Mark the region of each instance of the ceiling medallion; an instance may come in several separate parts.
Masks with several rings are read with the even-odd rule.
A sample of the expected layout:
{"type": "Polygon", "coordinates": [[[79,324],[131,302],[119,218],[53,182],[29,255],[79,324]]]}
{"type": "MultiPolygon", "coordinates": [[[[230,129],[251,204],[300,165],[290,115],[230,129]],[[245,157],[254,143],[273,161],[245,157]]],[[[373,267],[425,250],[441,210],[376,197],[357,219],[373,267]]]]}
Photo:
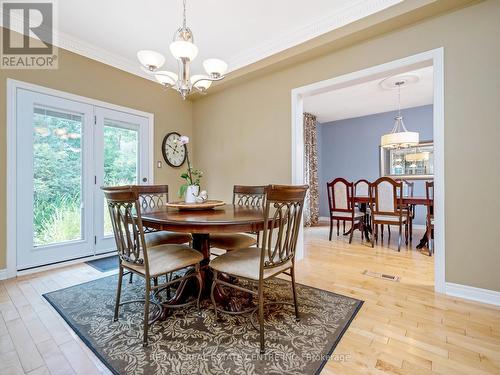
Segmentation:
{"type": "Polygon", "coordinates": [[[148,73],[154,75],[158,82],[167,88],[172,88],[179,92],[183,99],[195,91],[205,94],[213,81],[218,81],[225,78],[224,74],[227,72],[228,66],[224,61],[214,58],[207,59],[202,63],[207,74],[198,74],[190,76],[190,64],[196,57],[198,53],[198,48],[194,43],[194,37],[193,33],[186,23],[186,0],[183,0],[183,24],[174,34],[173,40],[169,47],[171,54],[178,60],[179,70],[178,74],[168,71],[164,71],[158,70],[165,64],[165,57],[158,52],[150,50],[142,50],[137,53],[137,57],[142,65],[141,68],[148,73]]]}

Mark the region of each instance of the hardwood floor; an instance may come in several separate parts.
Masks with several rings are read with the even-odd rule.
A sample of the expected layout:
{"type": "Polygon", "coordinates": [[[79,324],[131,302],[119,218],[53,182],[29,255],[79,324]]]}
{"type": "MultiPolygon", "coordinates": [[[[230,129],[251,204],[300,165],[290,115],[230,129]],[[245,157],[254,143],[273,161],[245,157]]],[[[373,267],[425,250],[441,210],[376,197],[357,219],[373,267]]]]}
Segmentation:
{"type": "MultiPolygon", "coordinates": [[[[396,235],[388,246],[387,241],[371,249],[356,233],[351,246],[343,236],[328,242],[326,227],[317,227],[306,230],[306,258],[298,263],[297,278],[299,282],[364,300],[364,305],[337,347],[332,358],[322,372],[326,374],[425,374],[429,373],[450,374],[500,374],[500,309],[487,305],[438,295],[433,292],[433,259],[413,250],[402,249],[401,253],[396,253],[396,235]],[[400,276],[402,280],[395,282],[363,275],[364,270],[400,276]]],[[[0,374],[91,374],[110,373],[42,297],[41,294],[108,275],[84,264],[80,264],[0,282],[0,374]]]]}

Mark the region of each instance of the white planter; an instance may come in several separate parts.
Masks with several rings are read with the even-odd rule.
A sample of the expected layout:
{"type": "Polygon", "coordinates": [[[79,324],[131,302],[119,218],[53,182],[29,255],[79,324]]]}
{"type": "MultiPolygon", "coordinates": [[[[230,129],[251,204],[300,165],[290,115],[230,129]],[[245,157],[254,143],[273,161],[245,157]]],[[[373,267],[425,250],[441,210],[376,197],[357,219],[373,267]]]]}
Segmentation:
{"type": "Polygon", "coordinates": [[[188,203],[195,203],[196,201],[196,197],[198,196],[199,190],[199,186],[197,185],[189,185],[187,188],[187,190],[185,196],[185,202],[188,203]]]}

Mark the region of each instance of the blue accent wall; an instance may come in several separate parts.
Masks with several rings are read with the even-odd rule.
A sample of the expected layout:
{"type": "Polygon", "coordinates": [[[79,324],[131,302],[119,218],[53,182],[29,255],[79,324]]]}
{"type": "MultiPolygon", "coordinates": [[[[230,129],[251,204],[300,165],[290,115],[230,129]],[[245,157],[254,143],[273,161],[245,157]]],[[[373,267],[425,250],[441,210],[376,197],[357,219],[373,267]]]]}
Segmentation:
{"type": "MultiPolygon", "coordinates": [[[[396,112],[383,113],[319,124],[317,128],[318,142],[318,170],[320,189],[320,216],[329,217],[326,183],[338,177],[342,177],[354,182],[361,178],[373,181],[380,177],[379,168],[379,153],[380,137],[392,129],[396,112]]],[[[407,130],[420,132],[420,141],[433,140],[433,109],[431,104],[402,110],[407,130]]],[[[425,224],[426,207],[417,207],[414,224],[425,224]]],[[[416,180],[414,196],[425,196],[425,182],[416,180]]]]}

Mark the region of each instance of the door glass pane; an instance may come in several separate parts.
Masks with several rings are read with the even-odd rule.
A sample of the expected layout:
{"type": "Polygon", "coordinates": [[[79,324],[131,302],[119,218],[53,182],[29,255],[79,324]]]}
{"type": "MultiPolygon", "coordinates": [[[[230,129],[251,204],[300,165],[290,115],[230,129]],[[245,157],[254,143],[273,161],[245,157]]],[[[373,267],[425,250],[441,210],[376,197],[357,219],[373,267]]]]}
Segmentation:
{"type": "Polygon", "coordinates": [[[34,234],[33,243],[35,247],[82,239],[83,234],[81,210],[82,202],[82,131],[83,119],[81,115],[70,114],[42,108],[35,108],[33,120],[33,186],[34,190],[33,213],[34,234]]]}
{"type": "MultiPolygon", "coordinates": [[[[110,186],[131,185],[138,184],[139,163],[139,146],[138,148],[139,136],[137,126],[113,120],[105,119],[104,124],[104,186],[110,186]]],[[[104,200],[104,235],[112,235],[113,233],[109,214],[106,202],[104,200]]]]}

